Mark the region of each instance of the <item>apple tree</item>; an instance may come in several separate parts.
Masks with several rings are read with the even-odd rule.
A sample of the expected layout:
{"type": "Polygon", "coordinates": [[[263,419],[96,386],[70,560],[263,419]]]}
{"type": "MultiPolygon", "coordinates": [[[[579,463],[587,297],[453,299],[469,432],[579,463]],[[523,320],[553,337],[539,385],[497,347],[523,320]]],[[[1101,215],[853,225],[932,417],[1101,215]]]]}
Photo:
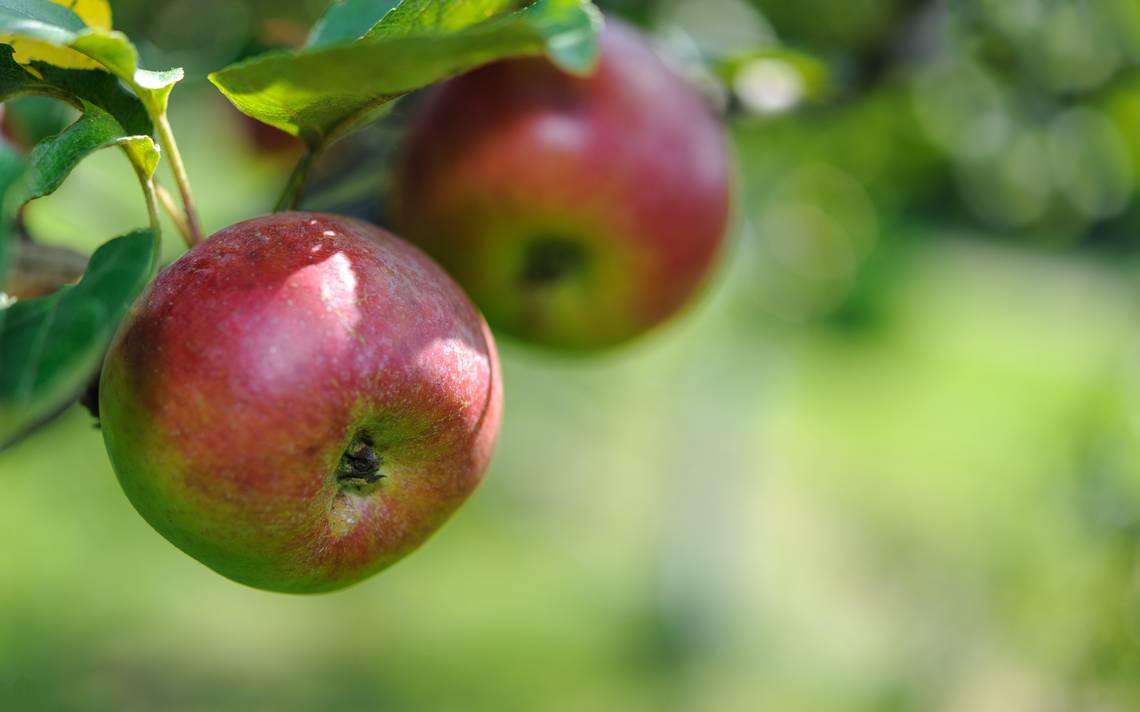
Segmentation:
{"type": "Polygon", "coordinates": [[[653,51],[636,30],[605,18],[588,0],[337,0],[298,47],[267,51],[212,72],[208,79],[242,114],[298,140],[305,147],[273,210],[204,236],[188,173],[166,112],[183,70],[143,68],[132,40],[114,28],[108,1],[0,0],[0,98],[43,96],[70,105],[79,118],[24,152],[0,145],[0,450],[43,424],[83,393],[99,418],[110,461],[131,504],[164,537],[217,572],[250,586],[288,592],[327,591],[350,585],[394,563],[430,536],[479,484],[494,450],[504,390],[491,328],[546,347],[592,350],[623,343],[653,328],[684,307],[710,274],[729,216],[729,161],[720,122],[706,99],[653,51]],[[120,149],[137,175],[148,224],[103,243],[82,269],[42,296],[23,286],[30,271],[61,271],[59,263],[29,240],[19,218],[22,205],[55,191],[84,157],[103,147],[120,149]],[[385,115],[398,99],[438,83],[402,142],[400,175],[390,200],[395,233],[350,217],[303,211],[310,178],[331,146],[385,115]],[[162,210],[188,249],[170,265],[161,264],[162,210]],[[159,163],[167,165],[174,190],[160,184],[159,163]]]}

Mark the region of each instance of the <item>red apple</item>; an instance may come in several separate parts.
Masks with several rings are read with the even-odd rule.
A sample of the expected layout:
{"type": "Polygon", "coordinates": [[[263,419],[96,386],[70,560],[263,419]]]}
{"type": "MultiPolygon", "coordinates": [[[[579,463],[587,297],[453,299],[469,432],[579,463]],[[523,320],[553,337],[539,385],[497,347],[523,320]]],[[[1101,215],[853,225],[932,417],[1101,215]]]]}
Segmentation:
{"type": "Polygon", "coordinates": [[[463,502],[479,482],[491,456],[500,421],[501,391],[497,354],[485,323],[457,285],[425,255],[387,232],[353,219],[314,213],[283,213],[246,221],[220,231],[164,270],[128,316],[107,356],[100,385],[101,421],[106,445],[123,490],[141,515],[171,542],[221,574],[251,586],[287,592],[318,592],[344,587],[377,572],[416,548],[463,502]]]}
{"type": "Polygon", "coordinates": [[[594,348],[620,343],[658,324],[687,304],[708,274],[724,235],[729,211],[729,164],[722,127],[701,94],[673,73],[634,30],[611,21],[602,32],[600,66],[587,78],[569,76],[544,59],[505,60],[449,81],[427,101],[409,133],[398,172],[392,210],[403,232],[440,261],[467,290],[494,327],[528,340],[561,347],[594,348]]]}

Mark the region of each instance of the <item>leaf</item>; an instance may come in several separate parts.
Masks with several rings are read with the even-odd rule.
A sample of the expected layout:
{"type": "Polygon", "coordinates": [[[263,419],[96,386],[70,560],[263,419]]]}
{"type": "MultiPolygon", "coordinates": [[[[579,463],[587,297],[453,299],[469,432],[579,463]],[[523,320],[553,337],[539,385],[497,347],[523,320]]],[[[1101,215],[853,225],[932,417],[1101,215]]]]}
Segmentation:
{"type": "MultiPolygon", "coordinates": [[[[14,188],[24,176],[26,165],[23,157],[5,143],[0,142],[0,289],[5,284],[8,272],[9,249],[12,239],[14,220],[21,203],[15,195],[14,188]]],[[[0,290],[0,309],[5,296],[0,290]]]]}
{"type": "MultiPolygon", "coordinates": [[[[0,101],[18,95],[44,95],[68,102],[83,112],[79,120],[63,131],[40,142],[32,151],[27,166],[19,161],[19,179],[14,185],[1,181],[3,201],[0,205],[0,224],[7,228],[10,217],[18,206],[28,201],[54,192],[80,161],[91,153],[104,147],[121,146],[144,178],[152,175],[159,156],[158,149],[149,135],[152,131],[151,122],[139,99],[125,90],[117,79],[103,71],[64,69],[37,62],[31,66],[40,76],[34,75],[14,61],[12,47],[0,45],[0,101]]],[[[0,288],[5,283],[7,234],[0,234],[0,288]]],[[[0,177],[6,177],[12,161],[0,164],[0,177]]]]}
{"type": "Polygon", "coordinates": [[[153,125],[139,98],[124,88],[118,79],[101,70],[81,70],[63,69],[37,62],[32,65],[35,75],[11,61],[7,49],[0,45],[0,98],[15,94],[35,94],[46,95],[66,101],[77,109],[82,110],[84,101],[97,106],[112,116],[122,125],[124,132],[132,134],[149,134],[153,132],[153,125]]]}
{"type": "MultiPolygon", "coordinates": [[[[16,37],[0,37],[0,41],[12,45],[15,49],[15,60],[21,64],[28,64],[33,61],[42,61],[57,67],[95,69],[101,67],[97,62],[73,50],[63,47],[58,47],[44,42],[16,37]]],[[[55,4],[63,6],[75,13],[86,26],[101,28],[107,30],[111,30],[111,9],[107,0],[52,0],[55,4]]]]}
{"type": "Polygon", "coordinates": [[[88,27],[96,27],[109,30],[112,28],[112,11],[109,0],[52,0],[57,4],[64,5],[81,18],[88,27]]]}
{"type": "Polygon", "coordinates": [[[101,26],[88,26],[80,16],[67,7],[48,0],[0,0],[0,36],[39,41],[53,46],[72,49],[89,58],[124,81],[155,114],[164,112],[172,86],[184,76],[181,68],[158,72],[140,69],[137,49],[124,34],[101,26]]]}
{"type": "Polygon", "coordinates": [[[5,34],[42,40],[55,44],[61,44],[69,38],[86,27],[81,17],[69,9],[47,0],[4,0],[0,5],[0,26],[5,34]]]}
{"type": "Polygon", "coordinates": [[[407,93],[481,65],[507,57],[546,54],[569,71],[587,72],[595,65],[598,50],[596,36],[601,20],[596,8],[587,0],[540,0],[521,10],[453,31],[431,32],[419,30],[407,35],[389,29],[348,45],[320,47],[261,55],[211,74],[210,79],[243,113],[304,139],[312,148],[322,146],[374,118],[390,102],[407,93]]]}
{"type": "Polygon", "coordinates": [[[0,450],[45,418],[81,391],[99,367],[115,331],[131,305],[150,280],[155,256],[155,240],[150,230],[139,230],[108,242],[94,253],[86,273],[80,282],[46,297],[16,302],[0,312],[0,450]]]}
{"type": "Polygon", "coordinates": [[[315,25],[305,46],[311,48],[349,42],[365,37],[379,37],[400,36],[425,31],[439,32],[455,30],[490,19],[507,11],[517,9],[526,3],[515,0],[338,0],[329,7],[315,25]]]}
{"type": "Polygon", "coordinates": [[[330,5],[314,26],[306,43],[306,48],[317,48],[339,43],[351,42],[362,37],[393,9],[399,4],[399,0],[338,0],[330,5]]]}
{"type": "MultiPolygon", "coordinates": [[[[46,297],[12,302],[0,291],[0,448],[59,409],[91,378],[124,312],[153,274],[157,264],[157,235],[146,229],[109,242],[95,253],[81,282],[46,297]]],[[[28,68],[15,63],[12,47],[0,44],[0,100],[16,95],[44,95],[68,102],[82,112],[80,118],[64,130],[37,143],[26,161],[0,150],[0,277],[6,276],[7,253],[15,214],[21,204],[55,191],[83,158],[102,147],[121,146],[143,181],[149,183],[160,154],[150,135],[152,125],[140,98],[128,92],[116,78],[102,70],[66,69],[35,61],[28,68]]]]}
{"type": "Polygon", "coordinates": [[[518,9],[521,4],[516,0],[403,0],[395,9],[388,13],[363,36],[369,38],[392,37],[429,32],[444,32],[453,31],[491,19],[507,11],[518,9]]]}
{"type": "Polygon", "coordinates": [[[25,202],[54,192],[81,160],[97,150],[113,146],[121,146],[133,164],[147,177],[152,176],[160,154],[151,137],[124,135],[124,127],[109,114],[88,102],[84,102],[84,112],[80,119],[58,135],[44,140],[35,147],[31,154],[31,167],[28,174],[23,198],[25,202]]]}

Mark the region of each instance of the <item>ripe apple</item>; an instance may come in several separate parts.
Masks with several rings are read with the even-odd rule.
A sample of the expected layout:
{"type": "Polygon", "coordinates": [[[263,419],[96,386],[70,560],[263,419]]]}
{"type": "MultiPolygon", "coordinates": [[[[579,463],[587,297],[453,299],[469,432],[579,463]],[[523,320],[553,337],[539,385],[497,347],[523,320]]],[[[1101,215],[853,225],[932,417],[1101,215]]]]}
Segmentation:
{"type": "Polygon", "coordinates": [[[610,20],[601,35],[601,62],[589,78],[569,76],[542,58],[498,62],[449,81],[429,98],[410,129],[397,173],[392,212],[402,231],[439,260],[464,286],[494,327],[524,339],[553,346],[584,349],[614,345],[650,329],[686,305],[707,275],[725,233],[729,209],[729,162],[721,125],[699,92],[672,72],[634,30],[610,20]]]}
{"type": "Polygon", "coordinates": [[[456,284],[422,252],[379,228],[352,219],[317,213],[283,213],[242,222],[216,233],[166,269],[133,308],[107,355],[100,385],[100,414],[106,446],[124,492],[143,517],[175,545],[223,575],[254,587],[287,592],[320,592],[348,586],[388,566],[421,544],[477,487],[491,456],[500,421],[501,391],[497,354],[485,322],[456,284]]]}

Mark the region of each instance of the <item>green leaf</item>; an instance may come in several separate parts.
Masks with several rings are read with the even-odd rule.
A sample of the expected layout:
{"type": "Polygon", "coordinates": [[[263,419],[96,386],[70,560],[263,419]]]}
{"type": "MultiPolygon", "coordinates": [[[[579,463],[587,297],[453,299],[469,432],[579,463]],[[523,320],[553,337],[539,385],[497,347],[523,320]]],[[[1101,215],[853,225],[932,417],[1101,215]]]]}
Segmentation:
{"type": "Polygon", "coordinates": [[[85,29],[86,25],[78,15],[64,6],[44,0],[4,0],[0,5],[0,26],[6,34],[13,34],[33,38],[58,44],[74,34],[85,29]]]}
{"type": "Polygon", "coordinates": [[[158,149],[149,135],[152,131],[152,125],[139,99],[122,88],[118,80],[102,71],[63,69],[37,62],[32,65],[41,76],[36,77],[14,62],[11,48],[0,44],[0,101],[12,95],[35,94],[51,96],[71,103],[82,112],[80,119],[60,133],[42,140],[32,151],[24,192],[19,198],[20,203],[53,193],[81,160],[96,150],[112,146],[122,147],[134,165],[148,177],[153,174],[159,156],[158,149]]]}
{"type": "Polygon", "coordinates": [[[126,135],[122,126],[115,118],[98,107],[84,101],[83,116],[64,131],[37,144],[31,154],[31,166],[26,181],[24,202],[53,193],[82,159],[99,149],[114,146],[122,147],[134,166],[146,177],[153,175],[159,156],[158,148],[149,136],[136,136],[126,135]]]}
{"type": "MultiPolygon", "coordinates": [[[[4,142],[0,141],[0,289],[6,282],[8,273],[9,249],[12,239],[14,220],[21,203],[16,195],[15,187],[19,184],[25,173],[26,164],[23,158],[4,142]]],[[[0,300],[4,293],[0,290],[0,300]]]]}
{"type": "Polygon", "coordinates": [[[46,297],[16,302],[0,311],[0,449],[50,415],[81,391],[97,370],[118,325],[151,278],[155,252],[155,236],[148,230],[139,230],[106,243],[94,253],[86,273],[80,282],[46,297]]]}
{"type": "Polygon", "coordinates": [[[174,84],[184,76],[181,68],[158,72],[141,69],[138,63],[138,51],[122,32],[86,26],[81,18],[69,9],[48,0],[0,0],[0,35],[9,35],[40,41],[59,47],[70,48],[98,62],[123,81],[157,114],[165,111],[169,94],[174,84]]]}
{"type": "MultiPolygon", "coordinates": [[[[154,273],[157,255],[157,235],[146,229],[115,240],[96,251],[81,282],[43,298],[13,301],[0,291],[0,447],[46,418],[70,400],[97,370],[104,351],[125,310],[154,273]]],[[[152,125],[140,98],[128,92],[117,78],[101,70],[65,69],[36,61],[28,69],[14,62],[12,46],[0,45],[0,100],[17,95],[43,95],[65,101],[81,111],[80,118],[64,130],[39,142],[25,160],[8,151],[0,151],[0,277],[5,277],[14,216],[22,203],[54,192],[83,158],[100,148],[115,146],[122,148],[147,186],[160,156],[151,135],[152,125]]]]}
{"type": "Polygon", "coordinates": [[[341,43],[347,43],[361,38],[395,7],[399,4],[399,0],[338,0],[330,5],[314,26],[306,43],[306,48],[316,48],[341,43]]]}
{"type": "Polygon", "coordinates": [[[165,112],[169,95],[174,85],[184,77],[182,68],[159,71],[144,70],[139,67],[137,49],[122,32],[96,29],[89,29],[78,35],[74,41],[68,45],[104,65],[109,71],[125,81],[156,114],[165,112]]]}
{"type": "Polygon", "coordinates": [[[489,20],[508,11],[518,9],[521,3],[516,0],[403,0],[395,9],[388,13],[363,36],[370,38],[405,36],[412,34],[451,32],[489,20]]]}
{"type": "Polygon", "coordinates": [[[596,35],[602,19],[594,6],[587,0],[540,0],[519,11],[456,30],[435,31],[415,30],[411,35],[385,30],[349,45],[321,47],[262,55],[210,74],[211,81],[245,114],[304,139],[312,147],[319,147],[376,117],[388,103],[407,93],[481,65],[507,57],[546,54],[569,71],[586,72],[593,68],[598,52],[596,35]]]}
{"type": "Polygon", "coordinates": [[[63,69],[35,61],[30,67],[39,75],[34,75],[14,61],[9,47],[0,44],[0,98],[16,95],[33,95],[48,96],[68,102],[81,112],[86,104],[97,106],[110,115],[119,123],[124,133],[142,135],[150,135],[153,131],[153,125],[140,99],[124,88],[118,79],[100,70],[63,69]]]}

